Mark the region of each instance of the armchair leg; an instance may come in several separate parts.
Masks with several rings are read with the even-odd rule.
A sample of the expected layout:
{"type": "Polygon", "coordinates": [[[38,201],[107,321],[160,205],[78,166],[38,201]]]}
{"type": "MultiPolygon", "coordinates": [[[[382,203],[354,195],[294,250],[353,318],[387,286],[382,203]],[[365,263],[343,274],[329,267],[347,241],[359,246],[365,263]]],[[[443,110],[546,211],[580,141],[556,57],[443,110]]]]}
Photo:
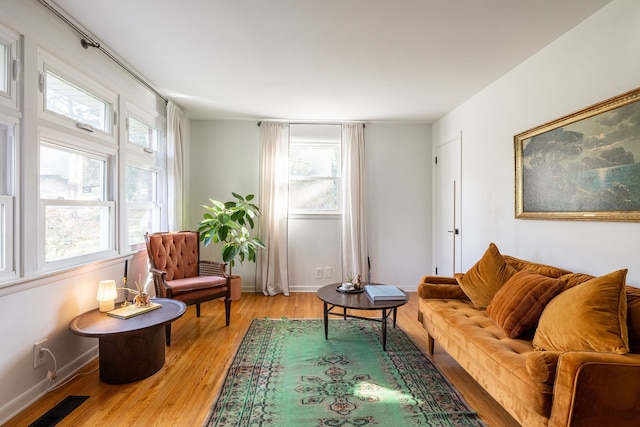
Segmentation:
{"type": "Polygon", "coordinates": [[[229,326],[230,322],[230,314],[231,304],[231,300],[232,299],[228,298],[226,299],[225,300],[225,306],[226,322],[226,326],[229,326]]]}
{"type": "Polygon", "coordinates": [[[170,346],[171,342],[171,323],[168,323],[165,327],[166,342],[166,346],[170,346]]]}
{"type": "Polygon", "coordinates": [[[199,317],[200,317],[200,303],[196,303],[196,316],[199,317]]]}

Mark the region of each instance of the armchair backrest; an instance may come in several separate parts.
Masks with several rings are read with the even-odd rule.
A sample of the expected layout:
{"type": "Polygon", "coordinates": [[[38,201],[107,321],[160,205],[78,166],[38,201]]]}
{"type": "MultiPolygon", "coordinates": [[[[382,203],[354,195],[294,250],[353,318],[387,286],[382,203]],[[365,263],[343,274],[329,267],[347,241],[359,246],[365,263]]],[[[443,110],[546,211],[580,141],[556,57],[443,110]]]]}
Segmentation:
{"type": "Polygon", "coordinates": [[[199,272],[199,233],[191,231],[180,231],[178,232],[164,232],[149,234],[145,234],[145,239],[151,267],[166,272],[166,281],[198,276],[199,272]]]}

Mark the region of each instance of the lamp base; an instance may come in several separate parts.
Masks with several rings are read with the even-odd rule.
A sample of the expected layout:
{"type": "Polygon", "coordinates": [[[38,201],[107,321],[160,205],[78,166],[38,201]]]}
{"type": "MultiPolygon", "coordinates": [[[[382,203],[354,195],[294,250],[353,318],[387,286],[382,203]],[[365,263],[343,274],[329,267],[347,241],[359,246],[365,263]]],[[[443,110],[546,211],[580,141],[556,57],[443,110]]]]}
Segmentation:
{"type": "Polygon", "coordinates": [[[115,305],[114,300],[109,300],[107,301],[99,301],[99,311],[101,312],[105,312],[110,311],[115,309],[115,305]]]}

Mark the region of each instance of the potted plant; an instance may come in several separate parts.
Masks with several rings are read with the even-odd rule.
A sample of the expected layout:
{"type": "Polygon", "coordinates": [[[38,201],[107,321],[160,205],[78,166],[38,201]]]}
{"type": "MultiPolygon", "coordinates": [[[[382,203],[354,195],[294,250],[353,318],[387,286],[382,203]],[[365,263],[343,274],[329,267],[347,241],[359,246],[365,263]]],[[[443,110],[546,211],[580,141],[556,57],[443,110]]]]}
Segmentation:
{"type": "Polygon", "coordinates": [[[250,194],[245,197],[233,192],[232,193],[236,200],[224,202],[225,203],[210,198],[211,205],[202,205],[206,210],[203,220],[199,224],[200,240],[206,247],[212,242],[217,244],[222,243],[221,255],[223,261],[230,264],[229,274],[236,284],[232,283],[232,291],[237,287],[236,296],[231,299],[239,299],[241,284],[239,276],[233,276],[231,272],[237,258],[242,264],[246,259],[250,262],[255,262],[258,248],[265,248],[264,244],[259,238],[250,236],[250,232],[255,226],[255,221],[260,215],[259,207],[250,202],[254,199],[254,195],[250,194]]]}

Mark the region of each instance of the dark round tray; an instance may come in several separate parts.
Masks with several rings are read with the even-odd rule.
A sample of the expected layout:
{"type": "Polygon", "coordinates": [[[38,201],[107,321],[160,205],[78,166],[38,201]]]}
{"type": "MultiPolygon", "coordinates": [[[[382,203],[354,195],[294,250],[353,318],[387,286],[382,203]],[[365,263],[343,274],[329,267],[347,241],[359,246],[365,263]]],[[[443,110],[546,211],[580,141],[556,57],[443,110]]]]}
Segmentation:
{"type": "Polygon", "coordinates": [[[337,285],[336,291],[346,294],[355,294],[364,292],[364,287],[359,289],[345,290],[341,289],[341,285],[339,285],[338,287],[337,285]]]}

